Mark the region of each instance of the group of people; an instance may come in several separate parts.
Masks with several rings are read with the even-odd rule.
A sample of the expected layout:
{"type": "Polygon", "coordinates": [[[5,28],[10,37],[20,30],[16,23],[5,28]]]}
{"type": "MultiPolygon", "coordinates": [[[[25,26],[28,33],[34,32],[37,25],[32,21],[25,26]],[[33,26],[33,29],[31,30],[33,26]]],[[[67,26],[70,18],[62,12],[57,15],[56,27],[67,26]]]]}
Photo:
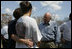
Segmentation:
{"type": "Polygon", "coordinates": [[[62,46],[60,47],[65,48],[71,48],[71,13],[69,19],[69,20],[70,21],[66,22],[59,27],[56,22],[51,20],[51,14],[48,12],[47,14],[46,12],[43,18],[43,22],[41,22],[38,26],[36,20],[35,19],[30,17],[32,12],[32,7],[31,3],[27,1],[22,1],[24,2],[21,2],[19,6],[21,6],[19,8],[15,9],[14,13],[13,11],[13,17],[14,15],[15,19],[9,22],[8,26],[6,26],[2,27],[1,31],[1,35],[2,39],[3,48],[59,48],[59,45],[62,41],[62,46]]]}

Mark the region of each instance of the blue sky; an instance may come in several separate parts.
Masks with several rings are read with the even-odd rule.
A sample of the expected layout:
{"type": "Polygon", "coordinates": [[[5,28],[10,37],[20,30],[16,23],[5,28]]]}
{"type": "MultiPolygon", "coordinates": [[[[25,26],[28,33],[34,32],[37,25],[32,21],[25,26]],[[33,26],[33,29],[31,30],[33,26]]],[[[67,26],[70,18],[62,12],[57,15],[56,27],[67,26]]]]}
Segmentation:
{"type": "MultiPolygon", "coordinates": [[[[28,1],[31,2],[32,6],[33,6],[32,15],[31,16],[37,17],[42,16],[47,12],[49,12],[56,17],[55,18],[55,19],[62,20],[66,17],[68,17],[71,12],[71,1],[28,1]]],[[[17,8],[19,7],[19,3],[22,1],[1,1],[1,13],[7,13],[12,15],[13,11],[17,8]]]]}

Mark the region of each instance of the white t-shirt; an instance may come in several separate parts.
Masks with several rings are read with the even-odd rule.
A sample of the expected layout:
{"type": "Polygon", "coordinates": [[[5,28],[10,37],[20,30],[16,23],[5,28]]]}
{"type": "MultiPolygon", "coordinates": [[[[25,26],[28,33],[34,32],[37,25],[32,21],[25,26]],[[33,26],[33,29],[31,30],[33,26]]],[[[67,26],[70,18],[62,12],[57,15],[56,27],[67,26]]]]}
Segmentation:
{"type": "Polygon", "coordinates": [[[1,28],[1,34],[5,37],[3,38],[8,39],[8,26],[3,26],[2,30],[1,28]]]}
{"type": "Polygon", "coordinates": [[[69,22],[66,22],[60,26],[60,30],[63,31],[63,38],[68,41],[71,41],[71,21],[67,21],[69,22]]]}
{"type": "MultiPolygon", "coordinates": [[[[32,39],[32,41],[33,41],[35,45],[32,47],[35,48],[37,47],[35,43],[36,43],[41,40],[42,36],[37,25],[37,24],[36,20],[28,16],[23,16],[20,18],[19,19],[16,24],[16,28],[17,34],[20,34],[18,35],[22,34],[23,37],[23,31],[25,33],[25,37],[23,38],[28,39],[32,39]]],[[[28,46],[27,46],[23,43],[16,42],[16,48],[28,48],[28,46]]]]}

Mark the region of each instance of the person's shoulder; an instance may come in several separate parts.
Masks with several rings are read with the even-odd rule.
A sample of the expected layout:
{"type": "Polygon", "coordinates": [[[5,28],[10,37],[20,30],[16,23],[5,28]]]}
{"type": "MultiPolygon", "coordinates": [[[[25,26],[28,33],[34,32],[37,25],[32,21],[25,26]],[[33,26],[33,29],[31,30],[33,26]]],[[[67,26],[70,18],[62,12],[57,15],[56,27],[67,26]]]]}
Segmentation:
{"type": "Polygon", "coordinates": [[[32,17],[29,17],[30,19],[36,21],[36,19],[32,17]]]}
{"type": "Polygon", "coordinates": [[[65,22],[61,25],[66,25],[68,23],[66,22],[65,22]]]}
{"type": "Polygon", "coordinates": [[[71,23],[70,19],[69,21],[65,22],[68,24],[71,23]]]}
{"type": "Polygon", "coordinates": [[[10,25],[14,23],[15,21],[16,20],[11,20],[8,25],[10,25]]]}
{"type": "Polygon", "coordinates": [[[42,22],[38,25],[43,25],[45,23],[43,22],[42,22]]]}
{"type": "Polygon", "coordinates": [[[24,16],[20,17],[17,21],[18,22],[22,22],[24,20],[23,17],[24,16]]]}
{"type": "Polygon", "coordinates": [[[5,27],[4,25],[2,29],[8,29],[8,26],[6,24],[5,27]]]}
{"type": "Polygon", "coordinates": [[[12,20],[9,22],[14,22],[15,20],[16,19],[12,20]]]}
{"type": "Polygon", "coordinates": [[[65,22],[61,24],[60,27],[65,27],[66,26],[66,22],[65,22]]]}
{"type": "Polygon", "coordinates": [[[7,24],[5,27],[4,25],[4,28],[8,28],[7,24]]]}
{"type": "Polygon", "coordinates": [[[37,26],[42,27],[44,23],[44,22],[42,22],[37,26]]]}
{"type": "Polygon", "coordinates": [[[36,19],[31,17],[29,17],[29,21],[35,23],[37,23],[36,19]]]}
{"type": "Polygon", "coordinates": [[[49,23],[51,24],[49,25],[57,25],[57,22],[56,21],[52,21],[52,19],[49,23]]]}
{"type": "Polygon", "coordinates": [[[51,19],[50,23],[56,23],[56,21],[52,21],[51,19]]]}
{"type": "Polygon", "coordinates": [[[22,16],[16,21],[19,22],[24,22],[32,19],[28,16],[22,16]]]}

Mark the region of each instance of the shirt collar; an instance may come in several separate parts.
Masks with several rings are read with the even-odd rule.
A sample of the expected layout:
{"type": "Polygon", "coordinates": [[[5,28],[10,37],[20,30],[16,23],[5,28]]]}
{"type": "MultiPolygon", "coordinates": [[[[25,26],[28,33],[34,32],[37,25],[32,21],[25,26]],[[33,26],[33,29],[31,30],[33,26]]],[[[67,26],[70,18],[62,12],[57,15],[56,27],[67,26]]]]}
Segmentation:
{"type": "Polygon", "coordinates": [[[28,16],[22,16],[25,17],[30,17],[28,16]]]}
{"type": "Polygon", "coordinates": [[[50,25],[48,21],[48,23],[44,23],[43,21],[43,25],[50,25]]]}

